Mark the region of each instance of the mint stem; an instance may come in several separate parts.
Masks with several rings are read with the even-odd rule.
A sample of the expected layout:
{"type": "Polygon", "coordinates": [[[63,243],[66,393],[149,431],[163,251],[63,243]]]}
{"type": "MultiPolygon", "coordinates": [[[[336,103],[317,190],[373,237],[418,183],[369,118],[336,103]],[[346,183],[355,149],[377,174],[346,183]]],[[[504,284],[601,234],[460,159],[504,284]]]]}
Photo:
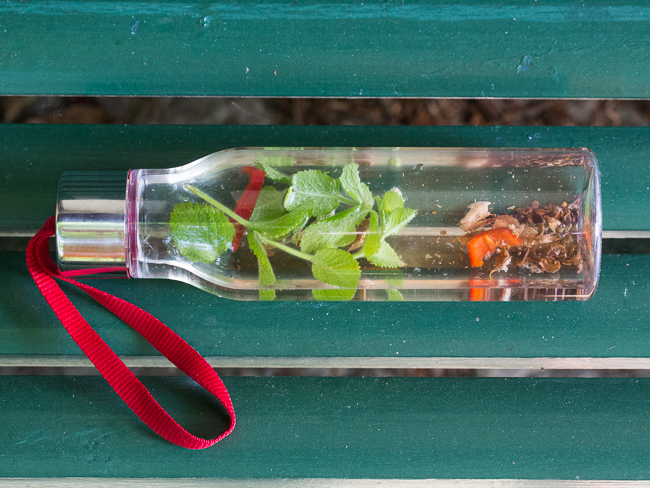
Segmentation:
{"type": "Polygon", "coordinates": [[[245,227],[250,229],[251,225],[250,222],[246,220],[239,216],[231,210],[205,193],[192,185],[186,184],[182,186],[185,189],[196,195],[215,207],[234,220],[245,227]]]}
{"type": "Polygon", "coordinates": [[[269,239],[258,233],[259,238],[265,243],[273,246],[299,258],[311,262],[313,261],[313,255],[307,254],[292,248],[279,242],[269,239]]]}
{"type": "Polygon", "coordinates": [[[355,259],[357,259],[357,260],[365,257],[364,251],[359,251],[359,252],[351,256],[355,259]]]}
{"type": "Polygon", "coordinates": [[[337,198],[339,202],[348,204],[353,206],[357,206],[361,205],[356,201],[343,196],[339,194],[337,197],[337,198]]]}

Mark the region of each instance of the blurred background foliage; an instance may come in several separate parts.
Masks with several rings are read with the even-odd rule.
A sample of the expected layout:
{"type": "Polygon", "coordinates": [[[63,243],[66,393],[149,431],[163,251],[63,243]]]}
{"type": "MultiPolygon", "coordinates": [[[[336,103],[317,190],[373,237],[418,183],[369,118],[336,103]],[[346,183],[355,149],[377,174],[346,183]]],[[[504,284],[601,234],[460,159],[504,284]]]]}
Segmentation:
{"type": "Polygon", "coordinates": [[[439,99],[325,99],[303,98],[153,98],[131,97],[0,97],[0,118],[5,123],[138,124],[267,124],[290,125],[519,125],[584,126],[650,126],[650,101],[622,100],[439,99]]]}

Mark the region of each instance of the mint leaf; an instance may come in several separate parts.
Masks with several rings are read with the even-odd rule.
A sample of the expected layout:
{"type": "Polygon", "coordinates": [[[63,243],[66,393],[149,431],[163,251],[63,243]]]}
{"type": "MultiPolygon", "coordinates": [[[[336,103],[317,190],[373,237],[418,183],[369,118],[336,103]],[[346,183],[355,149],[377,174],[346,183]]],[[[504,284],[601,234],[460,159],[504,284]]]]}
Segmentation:
{"type": "Polygon", "coordinates": [[[266,287],[275,284],[276,279],[267,255],[266,250],[263,245],[257,232],[254,231],[249,233],[247,237],[250,248],[258,259],[259,267],[259,274],[260,286],[266,287]]]}
{"type": "Polygon", "coordinates": [[[399,189],[395,188],[384,194],[383,198],[376,198],[381,220],[381,235],[382,239],[395,234],[408,224],[417,214],[417,210],[404,208],[404,199],[399,189]]]}
{"type": "Polygon", "coordinates": [[[380,232],[379,227],[379,217],[377,213],[373,210],[370,214],[370,219],[368,232],[364,240],[364,254],[367,256],[371,256],[378,252],[380,248],[381,242],[380,232]]]}
{"type": "Polygon", "coordinates": [[[250,222],[252,228],[270,239],[274,239],[285,236],[291,233],[296,229],[303,227],[310,217],[309,209],[305,207],[299,207],[293,211],[274,219],[267,219],[254,222],[250,222]]]}
{"type": "Polygon", "coordinates": [[[357,289],[313,289],[312,292],[315,299],[321,301],[347,301],[353,299],[356,293],[357,289]]]}
{"type": "Polygon", "coordinates": [[[286,209],[291,210],[306,205],[312,209],[312,215],[316,217],[324,216],[328,214],[339,206],[339,187],[337,181],[321,171],[315,170],[306,170],[294,174],[292,180],[292,185],[289,189],[284,204],[286,209]]]}
{"type": "Polygon", "coordinates": [[[403,297],[402,293],[398,290],[394,289],[387,289],[388,299],[390,301],[403,301],[403,297]]]}
{"type": "Polygon", "coordinates": [[[402,267],[406,265],[401,260],[391,246],[386,242],[382,240],[378,252],[366,258],[373,264],[380,267],[391,268],[402,267]]]}
{"type": "Polygon", "coordinates": [[[273,219],[279,217],[285,213],[283,202],[285,191],[279,191],[275,188],[271,186],[264,186],[260,192],[252,214],[249,220],[252,221],[256,221],[266,219],[273,219]]]}
{"type": "Polygon", "coordinates": [[[387,162],[387,166],[392,167],[400,167],[401,165],[401,159],[397,157],[391,157],[393,158],[389,158],[387,162]]]}
{"type": "Polygon", "coordinates": [[[382,219],[381,231],[382,239],[397,233],[409,223],[414,218],[417,213],[417,210],[404,208],[397,208],[386,215],[382,219]]]}
{"type": "Polygon", "coordinates": [[[403,275],[404,274],[400,273],[398,275],[394,275],[394,276],[398,276],[388,279],[386,279],[386,283],[389,285],[396,287],[403,288],[404,286],[404,282],[403,275]]]}
{"type": "Polygon", "coordinates": [[[393,189],[385,193],[383,199],[378,199],[379,203],[379,207],[380,211],[385,212],[390,212],[396,209],[404,206],[404,200],[400,190],[397,188],[393,188],[393,189]]]}
{"type": "Polygon", "coordinates": [[[358,207],[338,213],[331,217],[325,218],[310,225],[305,229],[300,242],[302,252],[312,253],[321,249],[330,248],[342,247],[352,243],[356,238],[356,228],[366,217],[368,211],[359,211],[358,207]]]}
{"type": "Polygon", "coordinates": [[[259,297],[260,301],[271,301],[275,300],[276,296],[276,291],[272,289],[265,289],[263,290],[259,290],[259,297]]]}
{"type": "Polygon", "coordinates": [[[368,209],[372,208],[374,201],[372,194],[367,185],[361,182],[359,177],[358,164],[356,163],[350,163],[344,167],[341,177],[339,179],[344,191],[362,206],[368,209]]]}
{"type": "Polygon", "coordinates": [[[312,271],[315,278],[326,283],[343,288],[356,288],[361,274],[357,260],[353,258],[350,253],[340,249],[322,249],[315,254],[312,261],[312,271]]]}
{"type": "Polygon", "coordinates": [[[265,170],[265,176],[275,181],[282,182],[282,183],[291,184],[291,178],[287,175],[276,169],[276,167],[294,166],[296,160],[292,157],[286,156],[265,156],[258,154],[256,157],[255,165],[260,169],[265,170]]]}
{"type": "Polygon", "coordinates": [[[365,257],[372,263],[377,266],[391,268],[405,266],[393,249],[385,240],[386,237],[396,234],[410,222],[417,215],[417,210],[413,209],[403,208],[404,200],[399,189],[395,188],[384,194],[383,198],[376,198],[381,224],[379,234],[379,238],[373,233],[376,232],[376,224],[373,220],[373,216],[371,213],[371,222],[368,236],[366,238],[366,245],[364,251],[365,257]]]}
{"type": "Polygon", "coordinates": [[[176,204],[170,216],[170,228],[173,240],[181,255],[191,261],[197,262],[212,263],[230,247],[235,234],[235,227],[224,214],[211,205],[207,205],[189,202],[176,204]]]}
{"type": "Polygon", "coordinates": [[[292,232],[292,242],[295,246],[299,246],[299,244],[301,240],[301,236],[302,232],[305,228],[308,222],[307,218],[302,224],[301,226],[295,228],[292,232]]]}

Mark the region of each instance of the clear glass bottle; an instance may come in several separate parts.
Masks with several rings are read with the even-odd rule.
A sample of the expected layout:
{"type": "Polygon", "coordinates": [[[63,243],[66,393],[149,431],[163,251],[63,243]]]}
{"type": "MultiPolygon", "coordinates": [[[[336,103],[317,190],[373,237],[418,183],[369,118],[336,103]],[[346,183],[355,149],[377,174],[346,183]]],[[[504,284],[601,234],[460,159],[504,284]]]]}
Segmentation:
{"type": "Polygon", "coordinates": [[[61,178],[57,211],[57,250],[61,269],[123,266],[132,278],[166,278],[185,282],[220,296],[240,300],[465,300],[488,301],[533,300],[586,300],[594,294],[598,282],[601,248],[601,209],[599,175],[595,154],[584,148],[534,149],[406,148],[244,148],[219,152],[178,168],[130,171],[128,175],[99,173],[65,174],[61,178]]]}

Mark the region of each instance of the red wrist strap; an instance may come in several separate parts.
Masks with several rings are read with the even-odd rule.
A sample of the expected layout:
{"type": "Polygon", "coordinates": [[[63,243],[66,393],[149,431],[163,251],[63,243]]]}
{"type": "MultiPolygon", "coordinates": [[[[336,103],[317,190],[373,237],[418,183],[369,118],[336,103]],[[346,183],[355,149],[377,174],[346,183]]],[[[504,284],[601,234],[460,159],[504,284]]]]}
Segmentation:
{"type": "Polygon", "coordinates": [[[201,449],[212,446],[232,432],[235,426],[235,414],[228,391],[215,371],[196,351],[179,336],[152,315],[128,302],[87,285],[62,276],[50,257],[49,248],[49,238],[55,234],[55,220],[52,216],[29,243],[26,256],[28,268],[36,284],[50,306],[70,335],[117,393],[141,420],[162,437],[175,444],[190,449],[201,449]],[[84,319],[55,281],[55,277],[77,286],[138,332],[160,352],[181,370],[217,398],[230,415],[230,422],[226,431],[216,438],[208,440],[192,435],[177,423],[156,401],[146,388],[84,319]]]}

